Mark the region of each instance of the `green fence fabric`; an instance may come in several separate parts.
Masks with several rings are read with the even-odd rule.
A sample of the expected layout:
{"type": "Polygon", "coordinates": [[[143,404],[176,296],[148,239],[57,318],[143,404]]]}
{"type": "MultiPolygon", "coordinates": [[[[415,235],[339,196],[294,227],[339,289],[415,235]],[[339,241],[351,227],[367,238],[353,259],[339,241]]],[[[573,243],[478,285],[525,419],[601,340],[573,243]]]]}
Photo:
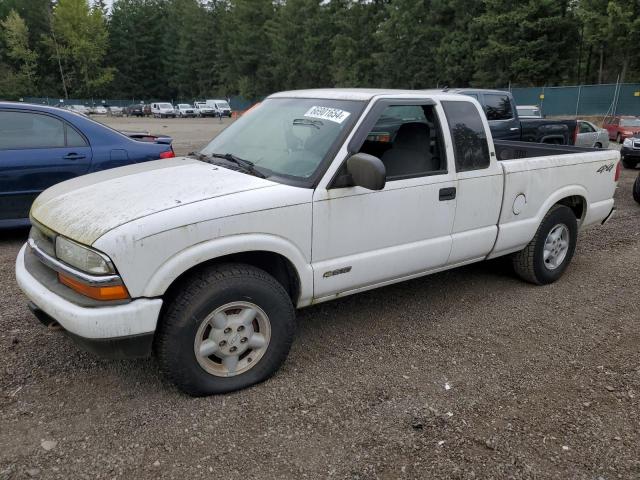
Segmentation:
{"type": "Polygon", "coordinates": [[[517,105],[539,105],[544,115],[551,116],[566,115],[579,116],[612,114],[627,115],[640,115],[640,83],[633,84],[618,84],[589,85],[558,87],[546,87],[512,88],[511,90],[517,105]]]}

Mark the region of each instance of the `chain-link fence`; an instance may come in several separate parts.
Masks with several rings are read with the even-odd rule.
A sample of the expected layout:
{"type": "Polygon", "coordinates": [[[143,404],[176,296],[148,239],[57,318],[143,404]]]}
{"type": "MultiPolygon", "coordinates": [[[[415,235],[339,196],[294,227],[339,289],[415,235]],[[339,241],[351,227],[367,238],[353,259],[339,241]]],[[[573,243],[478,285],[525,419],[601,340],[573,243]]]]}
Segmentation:
{"type": "MultiPolygon", "coordinates": [[[[631,84],[611,84],[556,87],[515,87],[510,89],[518,105],[539,105],[545,115],[551,116],[564,115],[612,115],[616,114],[625,115],[640,115],[640,82],[631,84]]],[[[87,106],[108,105],[124,107],[131,104],[160,102],[183,103],[192,103],[192,100],[174,99],[107,99],[95,98],[73,99],[63,99],[51,97],[23,97],[23,101],[31,103],[54,105],[83,105],[87,106]]],[[[233,111],[243,111],[251,106],[252,102],[240,96],[233,96],[228,99],[233,111]]]]}
{"type": "Polygon", "coordinates": [[[591,115],[640,115],[640,83],[632,84],[615,84],[587,85],[560,87],[544,87],[510,88],[517,105],[539,105],[544,114],[549,116],[566,115],[584,116],[591,115]]]}

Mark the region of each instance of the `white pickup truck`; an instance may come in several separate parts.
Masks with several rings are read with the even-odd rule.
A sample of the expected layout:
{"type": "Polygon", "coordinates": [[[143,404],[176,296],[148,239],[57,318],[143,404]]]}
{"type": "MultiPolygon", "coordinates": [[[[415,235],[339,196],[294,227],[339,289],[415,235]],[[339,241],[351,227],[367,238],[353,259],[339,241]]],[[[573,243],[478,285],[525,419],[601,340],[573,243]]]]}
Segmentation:
{"type": "Polygon", "coordinates": [[[226,129],[196,156],[147,162],[83,176],[57,185],[41,194],[31,208],[32,232],[16,261],[17,280],[41,322],[58,325],[85,347],[112,356],[156,355],[163,370],[183,390],[196,396],[230,391],[262,381],[275,372],[287,356],[293,337],[297,308],[494,257],[511,255],[516,272],[530,283],[545,284],[558,280],[573,258],[578,229],[607,221],[614,209],[613,197],[619,174],[619,152],[506,141],[493,142],[487,121],[478,102],[469,96],[432,91],[327,89],[276,93],[226,129]]]}

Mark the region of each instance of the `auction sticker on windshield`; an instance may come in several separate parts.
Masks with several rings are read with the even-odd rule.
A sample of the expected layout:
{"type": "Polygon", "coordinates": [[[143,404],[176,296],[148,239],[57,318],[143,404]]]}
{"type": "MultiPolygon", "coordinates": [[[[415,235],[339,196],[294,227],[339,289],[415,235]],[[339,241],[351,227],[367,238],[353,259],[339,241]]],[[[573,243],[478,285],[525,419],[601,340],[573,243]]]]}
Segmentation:
{"type": "Polygon", "coordinates": [[[340,124],[346,120],[351,113],[340,109],[318,106],[312,106],[304,115],[305,117],[316,118],[331,121],[340,124]]]}

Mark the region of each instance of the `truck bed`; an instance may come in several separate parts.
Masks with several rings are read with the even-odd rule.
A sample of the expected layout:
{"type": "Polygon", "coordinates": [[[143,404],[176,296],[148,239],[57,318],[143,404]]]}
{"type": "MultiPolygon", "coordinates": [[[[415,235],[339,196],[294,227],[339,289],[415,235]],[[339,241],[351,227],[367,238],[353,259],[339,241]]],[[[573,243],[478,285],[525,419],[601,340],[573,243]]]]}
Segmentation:
{"type": "Polygon", "coordinates": [[[509,160],[527,158],[553,156],[570,154],[575,153],[581,153],[602,151],[601,149],[597,149],[585,147],[579,147],[571,145],[561,145],[538,143],[516,141],[504,140],[494,140],[496,155],[498,160],[509,160]]]}
{"type": "Polygon", "coordinates": [[[504,185],[503,200],[499,222],[499,234],[491,257],[521,250],[533,237],[544,216],[554,204],[561,200],[574,209],[580,228],[597,223],[605,219],[613,207],[613,196],[616,186],[615,174],[620,152],[612,150],[588,148],[564,145],[551,145],[512,141],[496,140],[494,144],[497,157],[504,172],[504,185]]]}

